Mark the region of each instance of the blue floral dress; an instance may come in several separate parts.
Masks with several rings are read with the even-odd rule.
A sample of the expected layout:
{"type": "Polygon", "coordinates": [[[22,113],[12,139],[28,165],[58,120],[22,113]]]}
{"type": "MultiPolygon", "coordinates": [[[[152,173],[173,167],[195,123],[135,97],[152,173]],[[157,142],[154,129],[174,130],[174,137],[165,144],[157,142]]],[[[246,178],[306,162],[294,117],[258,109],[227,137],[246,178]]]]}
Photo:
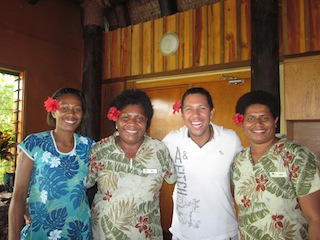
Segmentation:
{"type": "Polygon", "coordinates": [[[86,189],[85,184],[88,173],[89,150],[93,143],[92,139],[76,134],[74,134],[74,149],[68,153],[63,153],[58,150],[51,131],[47,131],[30,135],[19,145],[19,149],[23,151],[34,161],[34,165],[29,185],[29,197],[28,202],[30,215],[32,219],[32,223],[24,227],[21,233],[21,239],[43,239],[58,240],[71,239],[75,240],[79,239],[90,239],[91,233],[90,215],[88,201],[86,195],[86,189]]]}

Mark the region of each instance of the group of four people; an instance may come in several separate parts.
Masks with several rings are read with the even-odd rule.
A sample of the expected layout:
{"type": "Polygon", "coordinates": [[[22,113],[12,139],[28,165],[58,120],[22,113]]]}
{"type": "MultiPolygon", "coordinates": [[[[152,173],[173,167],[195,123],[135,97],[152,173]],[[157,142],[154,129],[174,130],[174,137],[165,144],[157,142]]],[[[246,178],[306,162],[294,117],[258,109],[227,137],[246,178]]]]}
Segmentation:
{"type": "Polygon", "coordinates": [[[29,135],[19,146],[20,150],[13,196],[9,211],[9,240],[22,239],[120,239],[163,239],[160,217],[160,190],[164,180],[170,184],[176,183],[173,194],[173,216],[170,231],[174,240],[202,239],[207,240],[242,239],[320,239],[320,184],[319,161],[315,155],[307,149],[275,135],[280,112],[277,99],[267,92],[255,91],[245,94],[238,100],[235,117],[236,123],[241,125],[250,142],[250,146],[244,149],[238,136],[233,130],[226,129],[210,122],[214,115],[214,106],[209,92],[202,88],[191,88],[184,93],[179,108],[185,125],[178,130],[170,132],[162,141],[153,139],[146,134],[153,115],[153,108],[149,97],[141,90],[125,90],[113,100],[108,113],[108,118],[113,121],[116,131],[112,136],[95,143],[89,138],[76,134],[86,109],[85,100],[81,92],[71,88],[64,88],[59,90],[45,102],[49,125],[54,126],[54,130],[29,135]],[[90,210],[85,190],[97,183],[97,190],[90,210]],[[23,226],[26,204],[31,218],[29,223],[23,226]],[[239,211],[237,220],[233,199],[233,192],[239,211]]]}

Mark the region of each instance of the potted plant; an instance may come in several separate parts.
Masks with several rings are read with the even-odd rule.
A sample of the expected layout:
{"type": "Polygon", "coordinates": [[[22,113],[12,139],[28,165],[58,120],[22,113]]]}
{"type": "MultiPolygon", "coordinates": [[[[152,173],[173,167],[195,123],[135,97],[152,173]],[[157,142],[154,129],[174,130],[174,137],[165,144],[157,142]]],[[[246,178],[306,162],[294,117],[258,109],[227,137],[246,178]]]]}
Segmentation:
{"type": "Polygon", "coordinates": [[[0,131],[0,175],[1,179],[0,182],[3,182],[5,192],[6,191],[12,191],[15,167],[15,163],[14,156],[11,150],[15,148],[17,144],[12,140],[12,136],[11,136],[7,133],[4,131],[0,131]]]}

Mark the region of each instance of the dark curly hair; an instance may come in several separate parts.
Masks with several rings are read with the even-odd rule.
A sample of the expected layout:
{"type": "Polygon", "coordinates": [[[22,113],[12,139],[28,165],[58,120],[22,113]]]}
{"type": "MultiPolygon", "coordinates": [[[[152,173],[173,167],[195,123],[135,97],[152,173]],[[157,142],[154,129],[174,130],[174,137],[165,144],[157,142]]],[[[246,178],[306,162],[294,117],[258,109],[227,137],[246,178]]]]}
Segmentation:
{"type": "Polygon", "coordinates": [[[280,109],[279,100],[275,96],[268,92],[260,90],[256,90],[258,91],[253,91],[246,93],[240,97],[238,101],[235,109],[236,113],[245,114],[247,108],[251,105],[256,104],[260,104],[265,105],[269,108],[272,115],[275,120],[280,114],[280,109]]]}
{"type": "Polygon", "coordinates": [[[189,88],[184,94],[181,101],[181,110],[183,111],[184,102],[186,97],[191,94],[200,94],[205,96],[210,109],[211,111],[214,107],[213,102],[210,94],[206,89],[202,88],[189,88]]]}
{"type": "MultiPolygon", "coordinates": [[[[150,128],[152,118],[154,113],[154,110],[151,102],[149,97],[148,97],[146,93],[139,89],[129,89],[125,90],[116,97],[113,100],[110,106],[111,107],[115,107],[120,111],[124,108],[129,105],[141,105],[144,110],[144,114],[147,119],[146,129],[150,128]]],[[[114,121],[114,125],[115,127],[115,123],[114,121]]]]}
{"type": "MultiPolygon", "coordinates": [[[[72,88],[61,88],[55,92],[55,93],[50,97],[54,99],[59,100],[61,96],[68,94],[74,95],[74,96],[78,97],[81,102],[83,114],[86,112],[86,102],[84,94],[79,90],[72,88]]],[[[56,125],[56,120],[49,111],[47,114],[47,124],[50,126],[55,127],[56,125]]]]}

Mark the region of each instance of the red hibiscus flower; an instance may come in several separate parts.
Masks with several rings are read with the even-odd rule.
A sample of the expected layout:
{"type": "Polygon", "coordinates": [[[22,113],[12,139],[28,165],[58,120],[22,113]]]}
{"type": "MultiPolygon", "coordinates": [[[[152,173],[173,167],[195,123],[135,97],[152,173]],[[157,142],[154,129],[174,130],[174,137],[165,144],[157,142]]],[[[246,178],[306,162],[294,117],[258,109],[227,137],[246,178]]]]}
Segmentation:
{"type": "Polygon", "coordinates": [[[53,112],[59,109],[60,108],[59,101],[55,99],[50,98],[52,97],[47,97],[49,98],[44,102],[44,106],[47,112],[53,112]]]}
{"type": "Polygon", "coordinates": [[[119,110],[115,107],[110,107],[108,111],[107,118],[112,121],[117,121],[120,114],[120,110],[119,110]]]}
{"type": "Polygon", "coordinates": [[[177,111],[179,114],[181,107],[181,100],[178,100],[174,103],[173,108],[174,111],[173,112],[174,115],[177,111]]]}
{"type": "Polygon", "coordinates": [[[237,113],[233,116],[233,120],[236,125],[242,125],[244,117],[244,115],[239,113],[237,113]]]}

